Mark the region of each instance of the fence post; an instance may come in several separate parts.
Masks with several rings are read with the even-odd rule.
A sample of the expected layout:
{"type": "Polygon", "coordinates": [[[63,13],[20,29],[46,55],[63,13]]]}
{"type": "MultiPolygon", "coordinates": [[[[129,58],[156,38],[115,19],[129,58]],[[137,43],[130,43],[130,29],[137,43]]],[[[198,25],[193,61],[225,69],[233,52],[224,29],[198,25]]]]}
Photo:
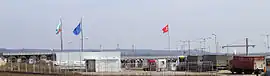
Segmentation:
{"type": "Polygon", "coordinates": [[[40,72],[40,67],[38,63],[36,66],[35,64],[36,68],[36,72],[40,72]]]}
{"type": "Polygon", "coordinates": [[[45,68],[43,64],[40,64],[40,65],[42,69],[42,73],[46,72],[45,71],[45,68]]]}
{"type": "Polygon", "coordinates": [[[20,65],[18,64],[21,64],[17,62],[17,67],[19,72],[20,70],[20,65]]]}
{"type": "Polygon", "coordinates": [[[188,73],[190,71],[190,67],[189,64],[190,66],[189,60],[187,63],[188,67],[187,65],[188,71],[187,69],[188,73]]]}
{"type": "Polygon", "coordinates": [[[39,72],[42,73],[43,71],[43,69],[40,63],[38,64],[39,66],[39,72]]]}
{"type": "MultiPolygon", "coordinates": [[[[214,71],[213,67],[214,65],[212,61],[210,62],[212,66],[211,67],[211,71],[214,71]]],[[[210,73],[211,75],[212,76],[212,73],[210,73]]]]}
{"type": "Polygon", "coordinates": [[[186,76],[187,67],[185,66],[187,66],[186,62],[181,62],[181,67],[180,68],[182,71],[182,67],[184,69],[185,73],[185,76],[186,76]],[[182,65],[185,64],[183,65],[185,65],[184,68],[183,67],[182,65]],[[182,63],[183,63],[183,64],[182,64],[182,63]]]}
{"type": "MultiPolygon", "coordinates": [[[[6,68],[9,66],[4,66],[3,70],[6,71],[6,68]]],[[[7,63],[4,64],[7,65],[7,63]]]]}
{"type": "Polygon", "coordinates": [[[25,71],[28,72],[27,62],[26,64],[25,62],[26,67],[25,65],[25,71]]]}
{"type": "Polygon", "coordinates": [[[10,70],[13,71],[13,62],[11,62],[10,68],[11,66],[10,70]]]}
{"type": "Polygon", "coordinates": [[[51,73],[51,63],[48,64],[49,69],[49,73],[51,73]]]}
{"type": "Polygon", "coordinates": [[[35,72],[35,67],[36,67],[34,62],[33,65],[33,72],[35,72]]]}
{"type": "Polygon", "coordinates": [[[39,62],[38,67],[38,69],[37,69],[39,73],[42,72],[42,69],[39,62]]]}

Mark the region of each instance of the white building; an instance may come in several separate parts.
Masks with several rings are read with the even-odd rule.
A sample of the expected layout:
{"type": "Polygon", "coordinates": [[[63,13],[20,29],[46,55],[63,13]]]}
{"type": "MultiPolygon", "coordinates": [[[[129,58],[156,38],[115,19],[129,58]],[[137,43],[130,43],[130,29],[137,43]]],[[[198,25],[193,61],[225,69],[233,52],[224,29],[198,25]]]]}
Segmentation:
{"type": "Polygon", "coordinates": [[[120,63],[121,55],[120,57],[121,53],[119,52],[95,52],[91,53],[91,55],[85,56],[84,57],[85,61],[86,59],[87,70],[93,72],[120,72],[121,70],[121,61],[120,63]]]}
{"type": "Polygon", "coordinates": [[[121,62],[120,63],[121,56],[121,52],[57,52],[56,55],[56,65],[60,65],[62,69],[86,69],[86,60],[88,60],[88,64],[91,64],[87,67],[90,68],[88,69],[95,68],[94,71],[99,72],[101,72],[120,71],[121,67],[120,68],[121,62]]]}

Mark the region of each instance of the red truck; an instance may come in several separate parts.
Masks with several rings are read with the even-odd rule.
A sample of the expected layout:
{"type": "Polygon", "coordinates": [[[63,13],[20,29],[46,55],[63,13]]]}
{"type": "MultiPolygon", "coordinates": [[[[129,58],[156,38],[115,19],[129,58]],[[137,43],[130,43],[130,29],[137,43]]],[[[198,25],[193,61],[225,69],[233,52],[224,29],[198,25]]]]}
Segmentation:
{"type": "Polygon", "coordinates": [[[157,60],[153,59],[148,59],[148,60],[144,62],[143,69],[145,71],[156,71],[157,64],[157,60]]]}
{"type": "Polygon", "coordinates": [[[229,65],[230,71],[234,74],[235,71],[237,74],[242,74],[243,71],[246,74],[252,74],[253,72],[255,73],[259,73],[263,72],[263,70],[265,66],[265,60],[264,62],[265,57],[263,56],[233,56],[233,59],[229,61],[230,63],[229,65]]]}

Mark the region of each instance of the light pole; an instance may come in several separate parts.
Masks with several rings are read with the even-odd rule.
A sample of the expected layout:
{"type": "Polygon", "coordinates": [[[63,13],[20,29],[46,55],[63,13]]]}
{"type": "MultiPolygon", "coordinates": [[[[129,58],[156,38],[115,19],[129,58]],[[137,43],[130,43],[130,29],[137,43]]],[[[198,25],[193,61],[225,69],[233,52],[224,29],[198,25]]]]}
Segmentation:
{"type": "Polygon", "coordinates": [[[132,51],[134,54],[135,57],[136,55],[135,44],[132,44],[132,51]]]}
{"type": "Polygon", "coordinates": [[[216,34],[212,34],[214,37],[216,50],[216,53],[218,53],[218,47],[217,38],[216,34]]]}
{"type": "Polygon", "coordinates": [[[266,46],[268,52],[270,48],[269,43],[269,34],[264,34],[266,35],[261,35],[266,37],[266,46]]]}
{"type": "Polygon", "coordinates": [[[100,43],[100,51],[103,51],[103,47],[100,43]]]}

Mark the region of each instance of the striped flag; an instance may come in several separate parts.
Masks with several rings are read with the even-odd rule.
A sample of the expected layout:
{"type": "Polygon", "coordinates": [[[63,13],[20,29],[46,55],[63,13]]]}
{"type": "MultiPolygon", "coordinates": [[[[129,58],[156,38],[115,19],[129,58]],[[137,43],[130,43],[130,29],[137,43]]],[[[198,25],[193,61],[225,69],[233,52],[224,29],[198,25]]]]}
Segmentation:
{"type": "Polygon", "coordinates": [[[62,33],[62,21],[60,17],[60,19],[56,29],[56,35],[60,33],[61,31],[62,33]]]}

